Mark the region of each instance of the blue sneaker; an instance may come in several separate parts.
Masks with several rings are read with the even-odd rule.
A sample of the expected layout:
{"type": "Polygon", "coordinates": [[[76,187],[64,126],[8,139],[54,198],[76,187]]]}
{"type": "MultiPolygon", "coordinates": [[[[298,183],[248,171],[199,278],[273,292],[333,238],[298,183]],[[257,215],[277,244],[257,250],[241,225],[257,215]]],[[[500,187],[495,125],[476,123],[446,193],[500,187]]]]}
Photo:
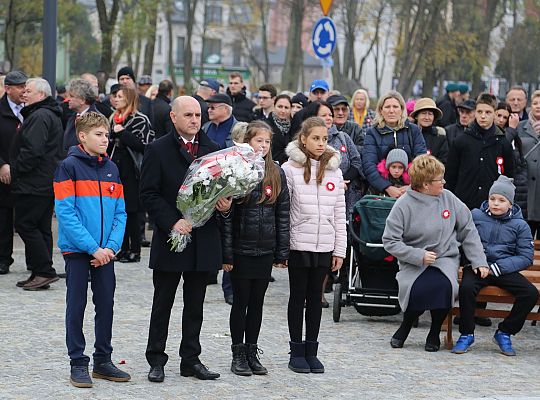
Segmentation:
{"type": "Polygon", "coordinates": [[[467,352],[474,342],[474,334],[470,334],[468,335],[461,335],[454,346],[451,352],[457,354],[463,354],[467,352]]]}
{"type": "Polygon", "coordinates": [[[512,347],[511,339],[510,334],[497,330],[495,334],[494,333],[493,341],[499,346],[501,353],[507,356],[516,356],[516,353],[512,347]]]}

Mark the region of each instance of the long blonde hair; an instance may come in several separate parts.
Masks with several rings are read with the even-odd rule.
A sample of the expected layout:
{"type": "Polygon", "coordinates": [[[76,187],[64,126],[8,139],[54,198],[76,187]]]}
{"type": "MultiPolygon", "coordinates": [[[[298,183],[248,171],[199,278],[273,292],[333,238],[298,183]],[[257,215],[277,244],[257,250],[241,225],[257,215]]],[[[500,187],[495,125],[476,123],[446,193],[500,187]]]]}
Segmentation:
{"type": "MultiPolygon", "coordinates": [[[[270,149],[264,158],[265,162],[265,173],[262,185],[262,194],[257,204],[265,203],[267,204],[271,204],[275,203],[281,191],[281,178],[279,168],[273,160],[271,149],[270,149]],[[269,186],[272,188],[271,195],[267,196],[264,189],[269,186]]],[[[265,122],[261,120],[257,120],[247,124],[247,129],[244,135],[243,142],[247,143],[260,132],[264,131],[268,132],[272,145],[273,132],[269,125],[265,122]]]]}
{"type": "MultiPolygon", "coordinates": [[[[304,164],[304,181],[308,184],[311,179],[311,167],[310,154],[302,142],[300,137],[308,138],[313,128],[320,127],[327,129],[324,120],[319,117],[309,117],[303,122],[297,137],[298,148],[303,152],[306,157],[306,160],[304,164]]],[[[324,177],[326,167],[331,158],[334,156],[334,152],[327,148],[324,153],[320,156],[318,169],[316,173],[316,180],[317,186],[321,184],[324,177]]]]}
{"type": "Polygon", "coordinates": [[[381,128],[385,127],[386,125],[384,118],[382,114],[382,109],[385,102],[389,99],[394,99],[398,101],[400,105],[402,111],[402,115],[398,121],[397,129],[402,128],[405,124],[406,119],[407,121],[407,114],[405,102],[402,96],[399,92],[391,90],[379,99],[377,104],[376,111],[376,116],[373,124],[378,127],[381,128]]]}

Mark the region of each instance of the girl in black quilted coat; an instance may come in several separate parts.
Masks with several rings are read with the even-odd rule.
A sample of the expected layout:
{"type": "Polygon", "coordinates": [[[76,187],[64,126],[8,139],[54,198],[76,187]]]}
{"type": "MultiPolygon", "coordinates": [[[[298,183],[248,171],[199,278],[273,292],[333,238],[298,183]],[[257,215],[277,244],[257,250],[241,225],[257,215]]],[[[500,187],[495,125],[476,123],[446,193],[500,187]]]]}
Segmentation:
{"type": "Polygon", "coordinates": [[[285,267],[289,256],[289,193],[284,172],[272,159],[272,155],[270,150],[273,136],[271,128],[262,120],[249,123],[244,139],[255,151],[261,151],[265,161],[265,175],[263,181],[245,198],[236,200],[223,222],[223,270],[231,272],[231,280],[233,288],[233,303],[230,315],[230,324],[233,358],[230,371],[238,375],[266,374],[268,370],[259,363],[257,343],[261,325],[264,298],[270,279],[272,266],[285,267]]]}

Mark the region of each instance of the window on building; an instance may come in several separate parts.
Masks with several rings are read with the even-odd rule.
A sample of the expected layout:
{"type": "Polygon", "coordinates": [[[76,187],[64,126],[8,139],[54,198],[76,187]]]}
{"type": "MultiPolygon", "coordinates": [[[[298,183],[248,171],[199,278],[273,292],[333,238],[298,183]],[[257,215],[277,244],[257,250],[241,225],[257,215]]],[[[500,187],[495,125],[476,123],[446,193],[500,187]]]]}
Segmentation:
{"type": "Polygon", "coordinates": [[[161,35],[157,35],[157,53],[158,55],[162,55],[162,37],[161,35]]]}
{"type": "Polygon", "coordinates": [[[207,64],[217,64],[221,63],[221,40],[219,39],[203,38],[203,62],[207,64]]]}
{"type": "Polygon", "coordinates": [[[235,42],[232,46],[232,65],[235,66],[239,66],[241,65],[242,51],[242,46],[241,42],[235,42]]]}
{"type": "Polygon", "coordinates": [[[185,38],[180,36],[179,35],[176,39],[176,63],[179,64],[183,64],[184,60],[184,54],[185,38]]]}
{"type": "Polygon", "coordinates": [[[241,24],[249,24],[252,20],[252,12],[251,5],[245,0],[233,0],[230,8],[229,15],[229,24],[234,25],[241,24]]]}
{"type": "Polygon", "coordinates": [[[217,5],[207,5],[205,11],[205,24],[208,25],[208,24],[221,25],[222,23],[222,7],[217,5]]]}

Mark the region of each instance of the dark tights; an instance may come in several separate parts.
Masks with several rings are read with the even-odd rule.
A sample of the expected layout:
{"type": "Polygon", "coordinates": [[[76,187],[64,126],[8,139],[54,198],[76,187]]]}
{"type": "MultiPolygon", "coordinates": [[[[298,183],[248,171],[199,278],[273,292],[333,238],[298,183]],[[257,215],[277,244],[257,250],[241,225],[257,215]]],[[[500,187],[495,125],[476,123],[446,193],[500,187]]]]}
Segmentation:
{"type": "Polygon", "coordinates": [[[321,288],[329,267],[304,268],[288,268],[289,275],[290,295],[288,305],[288,323],[291,342],[302,342],[302,337],[304,313],[304,305],[305,303],[306,341],[317,341],[319,332],[322,311],[321,296],[321,288]]]}
{"type": "Polygon", "coordinates": [[[264,297],[269,283],[269,279],[239,279],[234,277],[234,273],[230,273],[233,293],[233,303],[230,315],[230,330],[233,345],[244,343],[244,334],[245,336],[245,343],[253,344],[257,343],[262,321],[264,297]]]}
{"type": "MultiPolygon", "coordinates": [[[[442,324],[450,309],[433,309],[435,310],[430,310],[432,322],[426,341],[427,343],[439,345],[441,343],[439,338],[442,324]]],[[[406,340],[409,334],[414,322],[424,311],[409,310],[404,313],[403,322],[393,336],[395,339],[406,340]]]]}
{"type": "Polygon", "coordinates": [[[122,245],[122,250],[126,252],[130,251],[136,254],[140,254],[141,250],[140,239],[141,239],[140,230],[139,220],[139,216],[137,212],[127,212],[126,228],[122,245]]]}

